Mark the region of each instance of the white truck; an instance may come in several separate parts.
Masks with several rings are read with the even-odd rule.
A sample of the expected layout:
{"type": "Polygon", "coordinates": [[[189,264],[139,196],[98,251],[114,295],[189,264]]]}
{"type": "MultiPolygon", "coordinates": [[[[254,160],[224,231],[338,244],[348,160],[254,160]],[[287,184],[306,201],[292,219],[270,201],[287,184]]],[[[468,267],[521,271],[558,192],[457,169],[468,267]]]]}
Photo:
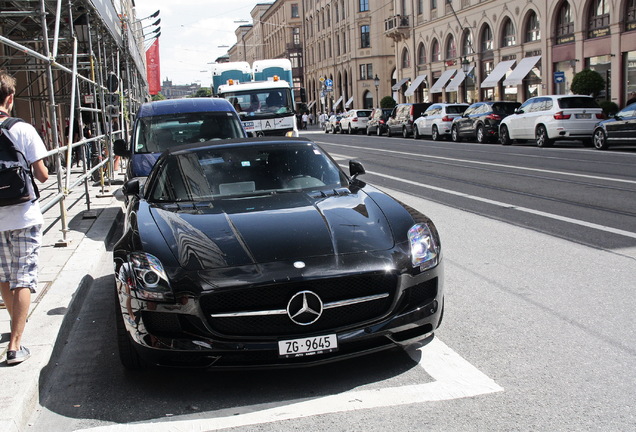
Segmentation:
{"type": "Polygon", "coordinates": [[[250,69],[248,63],[244,62],[218,63],[213,65],[213,75],[214,95],[228,100],[238,112],[246,132],[253,136],[299,136],[294,107],[294,96],[292,86],[291,62],[286,59],[272,59],[255,61],[250,69]]]}

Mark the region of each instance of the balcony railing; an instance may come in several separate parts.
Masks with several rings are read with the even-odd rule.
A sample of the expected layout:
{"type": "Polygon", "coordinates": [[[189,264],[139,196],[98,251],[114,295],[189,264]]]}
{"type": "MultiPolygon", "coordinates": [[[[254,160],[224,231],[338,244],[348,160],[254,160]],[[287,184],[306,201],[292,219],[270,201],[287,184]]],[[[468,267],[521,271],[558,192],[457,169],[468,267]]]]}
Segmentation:
{"type": "Polygon", "coordinates": [[[395,40],[401,40],[405,39],[409,37],[411,28],[410,17],[403,15],[395,15],[385,19],[385,35],[394,39],[395,40]]]}

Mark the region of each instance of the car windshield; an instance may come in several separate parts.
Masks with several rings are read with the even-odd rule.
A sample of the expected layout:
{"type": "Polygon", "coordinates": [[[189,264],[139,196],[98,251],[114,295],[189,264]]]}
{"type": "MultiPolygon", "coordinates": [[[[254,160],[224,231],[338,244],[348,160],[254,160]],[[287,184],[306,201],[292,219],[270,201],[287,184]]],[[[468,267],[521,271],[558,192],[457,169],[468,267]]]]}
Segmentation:
{"type": "Polygon", "coordinates": [[[193,113],[178,113],[166,115],[144,117],[140,119],[139,125],[136,129],[134,139],[135,153],[153,153],[162,152],[169,148],[186,143],[201,142],[209,140],[227,139],[244,137],[241,124],[236,115],[230,112],[197,112],[193,113]]]}
{"type": "Polygon", "coordinates": [[[461,114],[466,110],[468,106],[462,105],[451,105],[446,107],[446,113],[451,114],[461,114]]]}
{"type": "Polygon", "coordinates": [[[288,116],[293,113],[293,102],[290,89],[281,88],[262,89],[246,90],[238,92],[226,92],[222,96],[229,101],[240,115],[242,119],[272,118],[283,115],[288,116]]]}
{"type": "Polygon", "coordinates": [[[347,185],[347,178],[335,163],[318,147],[312,143],[304,144],[275,143],[271,145],[263,145],[239,147],[235,146],[228,147],[220,146],[180,152],[167,155],[161,164],[157,166],[149,186],[149,202],[183,202],[202,201],[221,198],[266,195],[303,190],[319,190],[339,188],[347,185]]]}
{"type": "Polygon", "coordinates": [[[569,97],[565,98],[559,98],[558,101],[559,107],[564,109],[573,108],[599,108],[599,106],[593,98],[589,97],[569,97]]]}
{"type": "Polygon", "coordinates": [[[507,114],[509,115],[514,113],[515,109],[519,107],[521,103],[495,103],[492,108],[493,112],[499,114],[507,114]]]}
{"type": "Polygon", "coordinates": [[[358,117],[369,117],[371,111],[357,111],[357,113],[356,113],[358,117]]]}

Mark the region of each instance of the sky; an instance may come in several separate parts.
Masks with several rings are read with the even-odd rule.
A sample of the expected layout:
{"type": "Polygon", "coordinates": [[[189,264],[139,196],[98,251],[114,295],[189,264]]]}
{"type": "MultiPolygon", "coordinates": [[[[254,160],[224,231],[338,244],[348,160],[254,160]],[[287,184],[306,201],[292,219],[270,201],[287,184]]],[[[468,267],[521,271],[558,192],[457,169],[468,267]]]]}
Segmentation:
{"type": "Polygon", "coordinates": [[[149,16],[159,9],[159,17],[142,20],[142,24],[148,27],[143,31],[150,36],[157,26],[149,26],[160,18],[161,36],[159,37],[161,82],[168,79],[175,85],[182,85],[196,83],[209,88],[212,82],[210,65],[216,58],[227,53],[228,48],[219,48],[220,44],[230,46],[236,43],[235,29],[242,24],[234,21],[247,20],[252,23],[250,12],[258,2],[253,0],[166,0],[135,0],[137,19],[149,16]]]}

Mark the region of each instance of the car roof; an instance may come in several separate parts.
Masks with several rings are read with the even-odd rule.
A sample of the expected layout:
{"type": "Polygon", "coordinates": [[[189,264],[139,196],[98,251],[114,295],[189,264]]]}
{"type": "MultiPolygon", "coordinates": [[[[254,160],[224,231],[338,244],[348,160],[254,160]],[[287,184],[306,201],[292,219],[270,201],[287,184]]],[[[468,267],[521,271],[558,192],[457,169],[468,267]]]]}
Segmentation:
{"type": "Polygon", "coordinates": [[[235,111],[231,104],[227,100],[219,98],[195,98],[173,99],[150,102],[142,104],[137,115],[138,118],[188,112],[211,112],[218,111],[220,112],[235,111]]]}
{"type": "Polygon", "coordinates": [[[252,137],[248,138],[239,138],[209,141],[201,143],[193,143],[185,144],[168,148],[164,153],[171,154],[201,150],[208,148],[229,148],[252,147],[258,147],[260,146],[267,147],[273,144],[305,144],[315,143],[311,140],[306,138],[294,137],[252,137]]]}

